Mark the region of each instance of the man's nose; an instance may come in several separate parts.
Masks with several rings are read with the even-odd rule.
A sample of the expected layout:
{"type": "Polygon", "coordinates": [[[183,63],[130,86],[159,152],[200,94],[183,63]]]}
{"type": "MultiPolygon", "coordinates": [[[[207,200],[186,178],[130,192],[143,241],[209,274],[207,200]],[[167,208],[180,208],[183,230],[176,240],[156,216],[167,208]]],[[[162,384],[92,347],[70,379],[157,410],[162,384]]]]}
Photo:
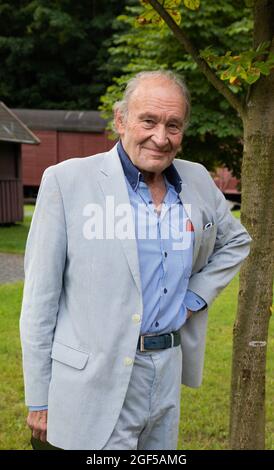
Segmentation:
{"type": "Polygon", "coordinates": [[[155,144],[159,147],[163,147],[167,145],[168,144],[168,140],[167,133],[165,126],[163,125],[158,124],[154,129],[154,130],[152,138],[155,144]]]}

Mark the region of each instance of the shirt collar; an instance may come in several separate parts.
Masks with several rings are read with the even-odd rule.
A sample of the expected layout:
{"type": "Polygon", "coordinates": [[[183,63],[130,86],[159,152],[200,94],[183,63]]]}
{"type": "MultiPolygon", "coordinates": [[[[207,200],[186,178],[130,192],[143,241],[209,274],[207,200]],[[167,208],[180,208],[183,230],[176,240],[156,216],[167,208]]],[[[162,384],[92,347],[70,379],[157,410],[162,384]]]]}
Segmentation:
{"type": "MultiPolygon", "coordinates": [[[[128,155],[124,149],[121,140],[118,143],[117,149],[123,169],[125,175],[127,179],[134,191],[136,190],[140,181],[144,182],[143,176],[139,169],[133,164],[128,155]]],[[[178,172],[175,167],[173,163],[165,169],[163,173],[166,177],[168,181],[175,189],[178,194],[181,192],[182,181],[178,172]]]]}

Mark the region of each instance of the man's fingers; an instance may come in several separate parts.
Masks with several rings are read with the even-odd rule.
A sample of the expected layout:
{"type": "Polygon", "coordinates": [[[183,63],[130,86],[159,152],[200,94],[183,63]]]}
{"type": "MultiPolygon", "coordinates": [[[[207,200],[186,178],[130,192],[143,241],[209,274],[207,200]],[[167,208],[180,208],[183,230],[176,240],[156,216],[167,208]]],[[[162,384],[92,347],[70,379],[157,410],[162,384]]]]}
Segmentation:
{"type": "Polygon", "coordinates": [[[42,442],[46,442],[47,438],[47,433],[45,432],[41,432],[40,435],[40,439],[42,442]]]}
{"type": "Polygon", "coordinates": [[[47,420],[47,410],[43,410],[41,411],[29,412],[29,414],[27,418],[27,423],[31,430],[32,430],[32,434],[34,438],[39,439],[44,442],[46,442],[47,420]]]}
{"type": "Polygon", "coordinates": [[[32,434],[34,438],[39,439],[40,439],[40,431],[34,430],[33,430],[32,434]]]}

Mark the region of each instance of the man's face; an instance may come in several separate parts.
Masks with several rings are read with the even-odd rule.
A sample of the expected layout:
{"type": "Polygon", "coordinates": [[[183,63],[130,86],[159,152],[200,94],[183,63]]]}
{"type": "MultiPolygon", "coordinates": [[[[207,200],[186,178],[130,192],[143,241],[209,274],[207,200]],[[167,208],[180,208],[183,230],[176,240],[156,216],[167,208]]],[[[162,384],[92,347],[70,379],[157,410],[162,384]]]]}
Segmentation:
{"type": "Polygon", "coordinates": [[[118,111],[115,117],[115,122],[124,148],[135,166],[141,170],[159,174],[170,165],[180,148],[183,135],[183,124],[186,108],[185,100],[178,86],[167,79],[162,78],[146,78],[141,81],[131,96],[128,105],[128,112],[124,122],[120,113],[118,111]]]}

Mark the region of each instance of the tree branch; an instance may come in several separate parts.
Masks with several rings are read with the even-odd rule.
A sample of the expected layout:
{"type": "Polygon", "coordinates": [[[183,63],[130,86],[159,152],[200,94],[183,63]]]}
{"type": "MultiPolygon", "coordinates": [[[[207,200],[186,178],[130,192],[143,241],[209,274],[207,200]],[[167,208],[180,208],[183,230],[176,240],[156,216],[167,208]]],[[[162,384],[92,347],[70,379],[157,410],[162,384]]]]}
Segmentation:
{"type": "Polygon", "coordinates": [[[198,51],[192,43],[185,33],[176,23],[161,4],[156,0],[147,0],[155,10],[160,15],[167,25],[171,30],[178,41],[184,50],[191,55],[194,61],[195,61],[199,68],[209,81],[227,100],[232,107],[237,111],[241,118],[245,117],[244,116],[244,108],[240,99],[234,94],[231,91],[217,76],[204,59],[201,58],[198,51]]]}

